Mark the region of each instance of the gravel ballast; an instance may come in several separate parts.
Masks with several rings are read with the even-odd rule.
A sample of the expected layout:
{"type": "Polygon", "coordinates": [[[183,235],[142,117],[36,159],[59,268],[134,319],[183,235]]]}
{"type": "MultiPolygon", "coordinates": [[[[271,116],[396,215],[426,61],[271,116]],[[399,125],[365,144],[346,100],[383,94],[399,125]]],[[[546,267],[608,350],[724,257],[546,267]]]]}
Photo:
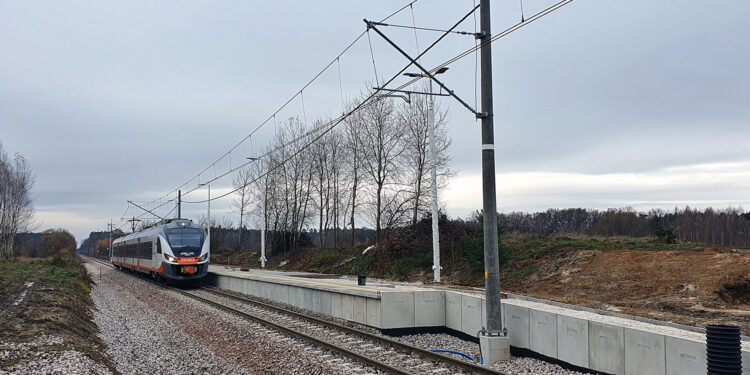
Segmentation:
{"type": "Polygon", "coordinates": [[[94,361],[83,353],[74,350],[64,338],[53,336],[40,336],[28,343],[18,343],[4,342],[0,343],[0,363],[18,362],[16,364],[0,370],[0,374],[18,375],[25,374],[39,374],[56,375],[61,374],[98,375],[112,374],[107,367],[94,361]]]}
{"type": "Polygon", "coordinates": [[[171,374],[212,373],[239,374],[332,374],[375,373],[373,369],[366,368],[355,362],[269,329],[261,325],[209,306],[190,298],[96,263],[87,263],[97,285],[92,290],[92,297],[98,309],[93,317],[101,332],[100,336],[107,345],[107,352],[112,358],[118,370],[124,374],[162,373],[171,374]],[[99,267],[102,275],[99,279],[99,267]]]}

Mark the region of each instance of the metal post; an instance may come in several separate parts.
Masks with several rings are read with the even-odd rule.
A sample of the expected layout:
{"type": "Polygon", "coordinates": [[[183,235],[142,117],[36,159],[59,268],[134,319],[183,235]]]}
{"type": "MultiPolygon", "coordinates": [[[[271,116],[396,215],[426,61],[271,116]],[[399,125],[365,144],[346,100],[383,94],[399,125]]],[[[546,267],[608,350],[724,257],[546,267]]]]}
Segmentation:
{"type": "Polygon", "coordinates": [[[181,218],[181,190],[178,190],[178,201],[177,206],[178,204],[177,210],[178,208],[177,214],[177,218],[181,218]]]}
{"type": "MultiPolygon", "coordinates": [[[[432,205],[433,262],[434,282],[441,283],[440,273],[441,275],[440,256],[439,231],[439,210],[437,190],[437,161],[436,138],[435,129],[434,96],[430,95],[428,103],[428,112],[427,116],[428,128],[430,139],[431,169],[431,183],[432,205]]],[[[432,82],[430,79],[429,88],[430,94],[432,94],[432,82]]]]}
{"type": "Polygon", "coordinates": [[[503,333],[501,318],[501,310],[499,264],[497,222],[495,169],[492,78],[491,33],[490,0],[480,0],[480,15],[481,31],[480,35],[481,49],[481,79],[482,129],[481,133],[482,143],[483,214],[484,251],[485,263],[486,313],[486,329],[490,335],[503,333]]]}

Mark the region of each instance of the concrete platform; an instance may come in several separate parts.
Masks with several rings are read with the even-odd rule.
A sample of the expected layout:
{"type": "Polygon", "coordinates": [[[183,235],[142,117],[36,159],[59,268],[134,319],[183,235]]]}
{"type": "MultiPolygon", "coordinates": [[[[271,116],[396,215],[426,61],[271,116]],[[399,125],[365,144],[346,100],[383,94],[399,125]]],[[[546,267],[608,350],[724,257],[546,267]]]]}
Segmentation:
{"type": "MultiPolygon", "coordinates": [[[[706,370],[705,333],[697,328],[569,305],[522,296],[509,294],[503,299],[502,312],[503,325],[508,329],[511,346],[525,349],[578,366],[613,374],[703,374],[706,370]]],[[[241,271],[218,266],[210,266],[208,280],[218,287],[269,299],[381,329],[396,329],[430,327],[444,327],[476,337],[485,320],[485,304],[483,292],[376,280],[369,280],[366,286],[358,286],[355,278],[320,275],[301,272],[284,272],[260,270],[241,271]]],[[[744,364],[743,375],[750,375],[750,339],[743,337],[743,359],[749,359],[744,364]]]]}

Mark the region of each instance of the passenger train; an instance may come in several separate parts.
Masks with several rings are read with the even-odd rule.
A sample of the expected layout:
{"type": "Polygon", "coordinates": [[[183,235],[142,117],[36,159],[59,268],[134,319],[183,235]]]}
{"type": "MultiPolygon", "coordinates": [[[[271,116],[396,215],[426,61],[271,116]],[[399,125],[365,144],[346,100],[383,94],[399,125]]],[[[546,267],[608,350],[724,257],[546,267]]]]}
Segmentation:
{"type": "Polygon", "coordinates": [[[138,232],[132,233],[117,239],[113,243],[110,258],[112,264],[117,268],[126,268],[149,275],[156,279],[179,281],[184,281],[200,279],[207,274],[210,257],[210,249],[208,237],[200,226],[187,219],[171,219],[138,232]]]}

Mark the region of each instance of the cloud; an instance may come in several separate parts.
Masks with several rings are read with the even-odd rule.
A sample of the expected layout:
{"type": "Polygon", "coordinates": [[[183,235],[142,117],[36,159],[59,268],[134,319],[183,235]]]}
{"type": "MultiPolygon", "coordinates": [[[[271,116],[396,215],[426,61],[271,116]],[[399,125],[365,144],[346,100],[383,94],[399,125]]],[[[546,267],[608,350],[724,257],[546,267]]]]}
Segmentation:
{"type": "MultiPolygon", "coordinates": [[[[522,172],[498,173],[496,178],[497,188],[498,210],[502,212],[517,211],[538,211],[550,208],[582,207],[603,209],[630,206],[640,209],[659,208],[669,209],[679,206],[705,207],[750,206],[750,200],[745,193],[750,187],[750,161],[730,163],[699,164],[665,168],[655,171],[636,173],[608,173],[598,174],[555,172],[522,172]]],[[[465,216],[482,206],[481,174],[463,174],[452,179],[441,197],[450,213],[457,216],[465,216]]]]}

